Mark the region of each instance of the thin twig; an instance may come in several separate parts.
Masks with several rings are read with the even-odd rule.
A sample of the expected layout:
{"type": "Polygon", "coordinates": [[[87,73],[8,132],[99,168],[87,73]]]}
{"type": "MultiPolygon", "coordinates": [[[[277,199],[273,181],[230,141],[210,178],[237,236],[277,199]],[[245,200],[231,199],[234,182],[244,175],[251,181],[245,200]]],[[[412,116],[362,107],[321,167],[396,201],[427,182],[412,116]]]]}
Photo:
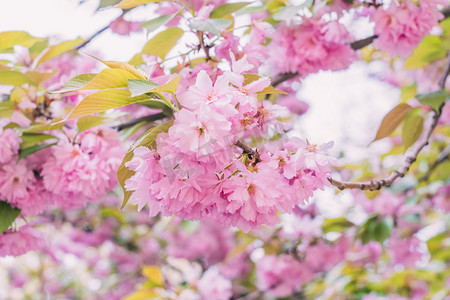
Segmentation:
{"type": "Polygon", "coordinates": [[[145,121],[147,122],[151,122],[163,119],[167,117],[167,115],[163,113],[156,113],[158,114],[154,114],[138,118],[133,120],[119,125],[114,127],[113,128],[119,131],[129,128],[137,124],[145,121]]]}
{"type": "Polygon", "coordinates": [[[75,48],[77,50],[79,50],[84,47],[89,43],[96,37],[109,28],[109,23],[108,25],[102,28],[96,32],[89,38],[75,48]]]}
{"type": "Polygon", "coordinates": [[[450,159],[450,146],[449,146],[442,152],[440,154],[434,163],[430,166],[429,167],[427,172],[417,180],[420,182],[423,182],[428,180],[433,171],[435,170],[437,166],[446,161],[450,159]]]}
{"type": "MultiPolygon", "coordinates": [[[[88,44],[95,38],[106,30],[110,27],[110,26],[111,21],[109,24],[95,32],[95,33],[84,42],[76,47],[75,49],[78,50],[84,47],[88,44]]],[[[129,10],[123,10],[122,14],[117,18],[119,18],[123,17],[125,14],[129,12],[129,10]]]]}
{"type": "MultiPolygon", "coordinates": [[[[407,156],[403,164],[399,169],[394,171],[387,177],[383,179],[364,182],[345,182],[336,180],[330,177],[328,180],[331,184],[341,190],[348,189],[373,190],[378,190],[384,187],[390,187],[397,178],[402,177],[409,171],[410,167],[416,160],[418,155],[423,148],[428,145],[431,135],[433,131],[436,127],[438,123],[439,117],[441,116],[443,105],[444,107],[445,101],[437,111],[433,111],[433,118],[432,123],[429,128],[426,134],[424,141],[416,146],[411,155],[407,156]]],[[[440,86],[443,90],[445,82],[450,73],[450,53],[447,59],[446,67],[444,71],[443,76],[440,82],[440,86]]]]}

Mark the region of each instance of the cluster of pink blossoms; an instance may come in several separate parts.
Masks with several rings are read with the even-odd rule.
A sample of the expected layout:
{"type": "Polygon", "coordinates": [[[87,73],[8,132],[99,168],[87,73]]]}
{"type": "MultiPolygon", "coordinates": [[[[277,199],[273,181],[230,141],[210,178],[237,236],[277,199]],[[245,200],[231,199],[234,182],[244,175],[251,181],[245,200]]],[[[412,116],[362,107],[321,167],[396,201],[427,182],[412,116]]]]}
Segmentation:
{"type": "Polygon", "coordinates": [[[303,76],[323,70],[330,70],[334,71],[346,69],[356,58],[356,52],[346,43],[353,39],[344,26],[337,21],[331,21],[327,22],[316,18],[305,19],[300,25],[288,25],[284,23],[279,26],[274,34],[268,50],[270,52],[269,65],[273,74],[288,73],[298,73],[303,76]]]}
{"type": "Polygon", "coordinates": [[[374,40],[374,45],[381,50],[387,52],[393,56],[397,55],[405,57],[411,54],[413,49],[418,45],[425,35],[429,33],[432,28],[437,25],[438,21],[443,18],[436,5],[449,3],[447,1],[435,0],[423,0],[419,1],[419,5],[414,4],[413,1],[405,0],[407,1],[392,1],[387,9],[380,7],[371,13],[371,20],[375,22],[375,26],[374,30],[378,38],[374,40]]]}
{"type": "MultiPolygon", "coordinates": [[[[36,216],[51,207],[67,208],[82,207],[88,202],[98,201],[107,192],[117,185],[117,181],[115,172],[119,165],[124,154],[124,149],[120,142],[118,132],[108,128],[86,130],[80,134],[76,143],[69,142],[62,134],[59,144],[42,150],[18,160],[21,139],[14,129],[3,129],[0,133],[0,140],[2,144],[0,155],[0,199],[9,203],[12,207],[19,208],[22,216],[36,216]]],[[[26,240],[37,238],[38,234],[31,228],[27,231],[22,231],[27,228],[22,225],[17,232],[11,231],[0,234],[0,238],[3,250],[0,255],[18,255],[37,248],[28,246],[35,243],[26,240]],[[14,238],[17,242],[9,243],[14,238]]]]}
{"type": "Polygon", "coordinates": [[[196,84],[179,96],[182,109],[176,113],[174,122],[167,133],[160,133],[156,140],[156,150],[141,146],[135,149],[133,158],[126,166],[137,173],[126,181],[125,189],[133,192],[129,202],[137,205],[141,210],[148,202],[151,216],[160,212],[164,215],[175,215],[185,219],[195,220],[210,216],[226,226],[235,226],[245,231],[256,228],[263,224],[272,225],[278,222],[277,212],[290,213],[296,205],[306,203],[316,189],[322,189],[327,183],[331,159],[326,155],[326,151],[331,147],[331,143],[321,146],[311,145],[297,138],[283,139],[275,143],[264,145],[265,149],[260,147],[258,156],[240,148],[245,148],[242,142],[251,137],[262,138],[270,132],[283,133],[283,124],[277,118],[285,116],[286,110],[265,100],[258,100],[258,93],[271,84],[268,78],[260,78],[246,85],[243,73],[253,68],[244,58],[235,62],[233,57],[232,71],[219,76],[214,83],[203,70],[198,74],[196,84]]]}

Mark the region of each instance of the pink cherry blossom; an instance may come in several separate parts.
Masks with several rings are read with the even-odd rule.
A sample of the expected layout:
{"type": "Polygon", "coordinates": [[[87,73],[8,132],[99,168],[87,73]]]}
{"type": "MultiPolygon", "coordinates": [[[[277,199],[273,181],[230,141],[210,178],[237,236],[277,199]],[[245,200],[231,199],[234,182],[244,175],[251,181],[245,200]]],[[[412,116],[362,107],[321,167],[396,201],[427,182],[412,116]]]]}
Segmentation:
{"type": "Polygon", "coordinates": [[[0,235],[0,257],[9,256],[19,256],[29,251],[38,250],[42,249],[45,245],[45,240],[42,233],[38,230],[33,228],[29,224],[20,227],[18,231],[7,231],[1,234],[0,235]]]}
{"type": "Polygon", "coordinates": [[[8,129],[1,129],[0,127],[0,163],[6,163],[13,159],[18,153],[19,147],[21,140],[18,134],[12,129],[6,128],[8,129]]]}
{"type": "Polygon", "coordinates": [[[272,40],[269,46],[271,55],[268,62],[274,74],[287,73],[298,73],[303,77],[321,70],[330,70],[334,71],[346,69],[356,58],[355,52],[351,48],[346,42],[351,40],[351,36],[342,24],[335,21],[325,22],[319,19],[305,19],[301,25],[288,25],[284,23],[280,24],[273,36],[272,40]],[[278,59],[281,57],[285,58],[282,60],[278,59]]]}
{"type": "Polygon", "coordinates": [[[121,15],[120,17],[113,21],[110,25],[111,30],[115,33],[122,35],[128,35],[132,32],[136,32],[141,30],[140,26],[141,26],[142,22],[136,22],[126,21],[121,15]]]}
{"type": "Polygon", "coordinates": [[[440,1],[421,0],[419,6],[410,1],[391,2],[387,9],[380,7],[371,13],[371,20],[375,22],[375,34],[379,37],[374,41],[374,45],[383,51],[387,52],[393,56],[397,55],[405,57],[411,54],[413,49],[417,46],[422,39],[437,23],[443,16],[438,11],[436,6],[440,1]]]}

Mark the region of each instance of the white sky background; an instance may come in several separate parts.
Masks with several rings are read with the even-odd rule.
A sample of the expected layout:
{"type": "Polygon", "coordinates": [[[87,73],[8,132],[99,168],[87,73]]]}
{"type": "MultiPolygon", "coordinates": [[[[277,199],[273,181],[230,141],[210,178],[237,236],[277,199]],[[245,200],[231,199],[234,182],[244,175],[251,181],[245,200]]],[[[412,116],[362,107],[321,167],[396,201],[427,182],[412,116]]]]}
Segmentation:
{"type": "MultiPolygon", "coordinates": [[[[296,134],[313,143],[322,143],[332,140],[336,143],[333,152],[337,156],[342,151],[346,153],[346,163],[354,163],[387,149],[383,142],[377,142],[367,147],[375,135],[382,118],[398,101],[400,94],[399,90],[377,79],[374,75],[381,76],[385,68],[380,64],[359,62],[352,65],[348,70],[340,72],[320,72],[309,77],[304,81],[297,97],[309,103],[310,108],[307,114],[301,117],[296,127],[296,134]]],[[[39,37],[52,36],[57,41],[74,39],[78,37],[87,38],[99,29],[104,27],[121,14],[121,9],[111,8],[95,12],[99,0],[88,0],[80,6],[77,0],[0,0],[0,31],[23,30],[39,37]]],[[[101,58],[106,60],[127,61],[144,46],[147,40],[145,33],[133,33],[126,37],[115,34],[108,30],[91,42],[83,51],[90,53],[98,53],[101,58]]],[[[154,18],[154,6],[149,5],[126,16],[135,21],[144,21],[154,18]]],[[[368,29],[366,35],[360,23],[354,27],[356,36],[360,38],[370,35],[370,26],[365,25],[368,29]]]]}

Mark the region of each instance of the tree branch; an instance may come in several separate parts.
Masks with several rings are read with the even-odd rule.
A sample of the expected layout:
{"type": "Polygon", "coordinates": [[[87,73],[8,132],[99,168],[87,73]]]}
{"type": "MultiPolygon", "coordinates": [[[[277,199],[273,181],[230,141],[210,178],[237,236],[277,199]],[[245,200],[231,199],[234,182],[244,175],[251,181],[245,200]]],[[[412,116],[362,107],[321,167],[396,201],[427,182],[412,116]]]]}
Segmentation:
{"type": "MultiPolygon", "coordinates": [[[[440,105],[438,111],[433,111],[433,118],[432,123],[426,133],[426,136],[423,142],[417,145],[413,152],[411,156],[407,156],[403,164],[399,169],[392,172],[389,176],[385,178],[380,180],[376,180],[365,182],[347,182],[339,181],[329,177],[328,180],[331,184],[341,190],[348,189],[373,190],[378,190],[384,187],[390,187],[397,178],[402,177],[409,171],[411,165],[416,161],[417,157],[420,152],[429,142],[431,135],[433,131],[436,127],[438,123],[439,118],[441,115],[443,106],[445,105],[445,102],[440,105]]],[[[440,87],[444,89],[445,82],[450,73],[450,53],[449,53],[446,66],[444,72],[443,76],[440,82],[440,87]]]]}
{"type": "Polygon", "coordinates": [[[257,151],[259,150],[253,150],[252,148],[240,141],[238,141],[233,144],[242,149],[244,154],[248,154],[250,160],[253,160],[253,164],[255,164],[261,161],[259,152],[257,151]]]}
{"type": "Polygon", "coordinates": [[[210,56],[209,50],[209,46],[204,44],[204,32],[202,31],[197,31],[197,35],[199,39],[200,47],[204,52],[206,56],[206,60],[207,62],[213,59],[210,56]]]}

